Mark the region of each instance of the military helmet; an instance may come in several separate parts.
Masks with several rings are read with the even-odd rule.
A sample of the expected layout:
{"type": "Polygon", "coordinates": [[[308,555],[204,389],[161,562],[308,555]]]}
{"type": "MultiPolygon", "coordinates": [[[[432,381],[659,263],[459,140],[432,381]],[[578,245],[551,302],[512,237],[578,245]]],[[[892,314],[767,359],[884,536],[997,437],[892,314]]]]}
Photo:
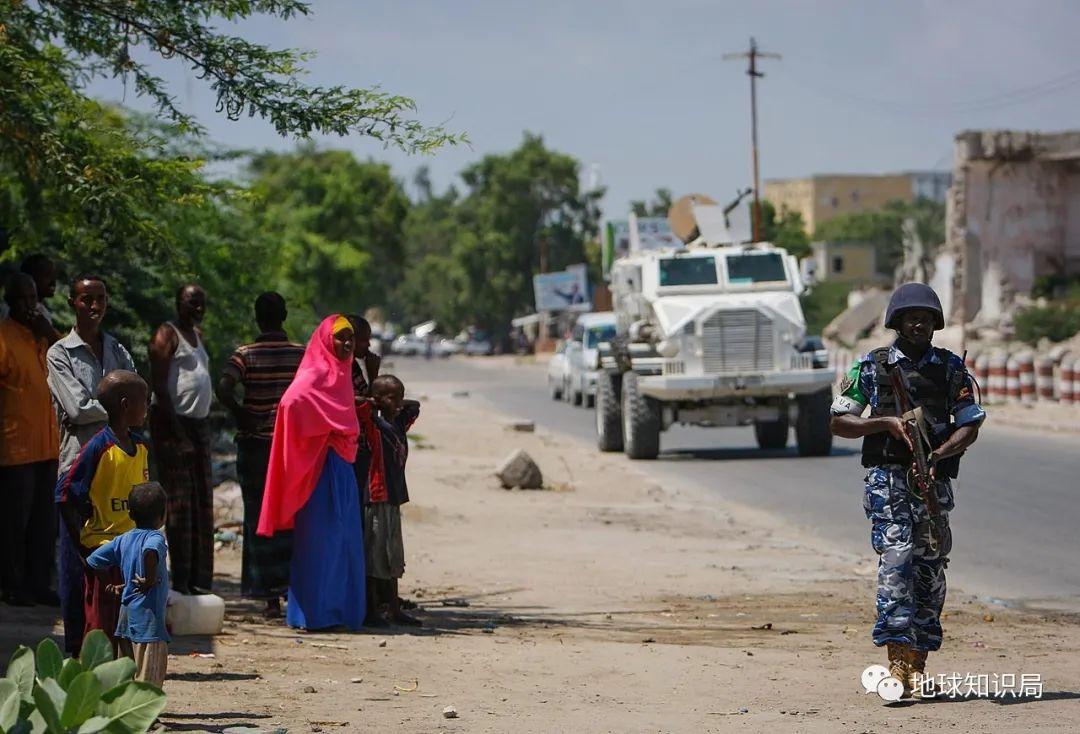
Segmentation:
{"type": "Polygon", "coordinates": [[[900,314],[904,311],[917,308],[931,310],[935,316],[935,330],[943,329],[945,325],[943,310],[939,298],[932,288],[922,283],[912,282],[903,284],[894,291],[891,297],[886,311],[885,322],[885,327],[894,329],[899,327],[898,321],[900,314]]]}

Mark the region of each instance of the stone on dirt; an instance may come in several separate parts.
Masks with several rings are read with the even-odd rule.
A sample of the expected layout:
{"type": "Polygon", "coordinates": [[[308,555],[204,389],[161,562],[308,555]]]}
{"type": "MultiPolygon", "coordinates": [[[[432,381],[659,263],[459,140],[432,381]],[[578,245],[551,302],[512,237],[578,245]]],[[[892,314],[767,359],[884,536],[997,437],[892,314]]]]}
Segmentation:
{"type": "Polygon", "coordinates": [[[540,469],[534,460],[523,449],[519,449],[502,462],[495,474],[500,480],[504,488],[539,489],[543,487],[543,477],[540,469]]]}

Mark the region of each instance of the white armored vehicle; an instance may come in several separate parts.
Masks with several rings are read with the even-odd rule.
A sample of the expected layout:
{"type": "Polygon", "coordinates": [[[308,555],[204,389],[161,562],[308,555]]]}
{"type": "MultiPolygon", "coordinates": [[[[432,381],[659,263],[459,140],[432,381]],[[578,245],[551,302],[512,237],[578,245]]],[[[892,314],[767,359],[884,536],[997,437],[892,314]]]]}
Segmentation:
{"type": "Polygon", "coordinates": [[[704,198],[678,201],[669,216],[673,230],[687,242],[685,248],[631,252],[612,264],[610,279],[618,336],[601,346],[596,405],[598,447],[605,451],[623,450],[632,459],[653,459],[660,453],[660,433],[675,424],[717,427],[753,425],[758,445],[764,449],[785,448],[793,421],[800,455],[828,455],[833,442],[828,424],[834,371],[814,364],[813,354],[797,350],[806,330],[798,295],[803,291],[797,259],[768,243],[732,244],[723,211],[704,198]],[[676,222],[679,207],[690,224],[676,222]]]}

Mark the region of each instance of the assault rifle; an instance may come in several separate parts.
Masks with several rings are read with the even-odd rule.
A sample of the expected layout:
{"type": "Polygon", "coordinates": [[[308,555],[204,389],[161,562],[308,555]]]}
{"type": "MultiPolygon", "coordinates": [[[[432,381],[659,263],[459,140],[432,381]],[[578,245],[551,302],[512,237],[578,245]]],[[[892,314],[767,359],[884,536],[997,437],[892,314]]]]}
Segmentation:
{"type": "Polygon", "coordinates": [[[897,413],[904,425],[904,429],[912,445],[913,460],[907,476],[909,490],[925,502],[929,520],[929,549],[936,554],[938,548],[938,538],[937,527],[939,515],[939,508],[935,481],[931,473],[932,468],[929,462],[930,444],[922,408],[913,405],[906,381],[899,367],[894,367],[890,372],[890,379],[896,400],[897,413]]]}

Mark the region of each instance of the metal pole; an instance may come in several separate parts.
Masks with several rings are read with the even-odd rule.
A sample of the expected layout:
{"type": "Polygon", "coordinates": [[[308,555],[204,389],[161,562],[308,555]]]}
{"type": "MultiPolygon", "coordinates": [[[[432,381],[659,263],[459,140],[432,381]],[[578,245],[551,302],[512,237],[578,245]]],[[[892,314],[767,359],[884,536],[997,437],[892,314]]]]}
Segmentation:
{"type": "Polygon", "coordinates": [[[750,45],[748,74],[750,78],[751,102],[751,134],[753,178],[753,197],[752,224],[753,242],[760,242],[760,221],[761,217],[759,183],[759,166],[756,97],[756,79],[760,74],[756,69],[757,49],[755,40],[751,38],[750,45]]]}
{"type": "Polygon", "coordinates": [[[749,52],[726,54],[722,57],[726,60],[746,58],[749,62],[747,74],[750,78],[751,116],[751,141],[753,192],[752,215],[752,234],[754,243],[759,241],[761,236],[761,216],[760,193],[759,160],[759,152],[757,128],[756,79],[765,75],[757,69],[757,59],[762,58],[781,59],[778,54],[759,51],[755,39],[751,36],[749,52]]]}

